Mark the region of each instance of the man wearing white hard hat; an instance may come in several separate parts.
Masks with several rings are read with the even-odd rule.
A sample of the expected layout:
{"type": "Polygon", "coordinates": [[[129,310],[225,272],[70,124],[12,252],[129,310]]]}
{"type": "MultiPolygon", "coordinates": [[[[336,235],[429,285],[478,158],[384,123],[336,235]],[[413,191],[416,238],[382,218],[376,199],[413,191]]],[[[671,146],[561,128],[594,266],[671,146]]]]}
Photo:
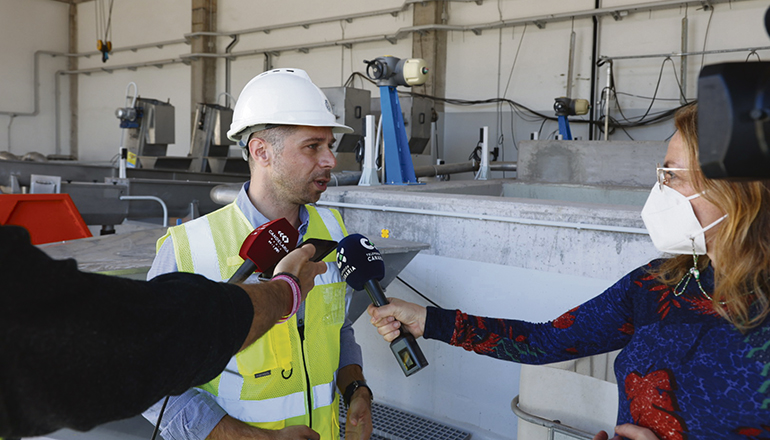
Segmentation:
{"type": "MultiPolygon", "coordinates": [[[[334,252],[325,258],[327,272],[315,278],[315,287],[295,315],[276,325],[252,345],[234,357],[220,376],[207,384],[170,398],[161,420],[161,434],[164,438],[184,440],[223,439],[339,439],[339,399],[341,395],[348,408],[345,439],[369,439],[371,432],[371,391],[364,380],[360,347],[356,343],[350,321],[346,317],[348,291],[336,266],[334,252]]],[[[239,250],[244,238],[257,227],[275,219],[285,218],[300,231],[300,242],[310,238],[340,240],[348,234],[338,211],[314,206],[326,188],[336,161],[331,149],[334,142],[333,133],[351,133],[353,129],[338,123],[324,94],[310,79],[305,71],[298,69],[275,69],[256,76],[244,87],[237,101],[228,137],[242,146],[244,159],[249,162],[250,176],[234,202],[208,215],[173,228],[158,241],[158,252],[147,278],[171,271],[196,272],[215,280],[227,280],[242,263],[239,250]]],[[[143,415],[155,424],[162,406],[160,401],[143,415]]]]}

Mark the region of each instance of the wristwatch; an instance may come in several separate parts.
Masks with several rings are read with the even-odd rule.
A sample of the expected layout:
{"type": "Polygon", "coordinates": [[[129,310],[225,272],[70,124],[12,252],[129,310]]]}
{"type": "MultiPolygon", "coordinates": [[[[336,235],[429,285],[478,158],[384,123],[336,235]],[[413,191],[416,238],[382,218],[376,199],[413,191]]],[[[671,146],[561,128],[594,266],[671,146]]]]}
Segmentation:
{"type": "Polygon", "coordinates": [[[364,380],[355,380],[349,384],[346,388],[343,395],[343,400],[346,407],[349,407],[351,399],[356,390],[362,387],[367,388],[369,391],[370,397],[370,401],[373,400],[373,395],[370,388],[364,380]]]}

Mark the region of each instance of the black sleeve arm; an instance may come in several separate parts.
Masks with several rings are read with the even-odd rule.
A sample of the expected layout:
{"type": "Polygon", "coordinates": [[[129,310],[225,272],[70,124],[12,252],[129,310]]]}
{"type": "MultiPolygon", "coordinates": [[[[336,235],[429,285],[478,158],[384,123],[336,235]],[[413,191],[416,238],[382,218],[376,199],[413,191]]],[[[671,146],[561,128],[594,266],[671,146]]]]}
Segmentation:
{"type": "Polygon", "coordinates": [[[212,282],[198,275],[177,273],[167,274],[146,282],[79,272],[75,260],[54,260],[30,244],[26,230],[16,227],[0,226],[0,413],[0,436],[15,437],[41,435],[63,427],[86,430],[105,422],[137,415],[167,394],[180,394],[192,386],[204,383],[216,377],[245,340],[252,322],[253,308],[248,295],[237,286],[212,282]]]}

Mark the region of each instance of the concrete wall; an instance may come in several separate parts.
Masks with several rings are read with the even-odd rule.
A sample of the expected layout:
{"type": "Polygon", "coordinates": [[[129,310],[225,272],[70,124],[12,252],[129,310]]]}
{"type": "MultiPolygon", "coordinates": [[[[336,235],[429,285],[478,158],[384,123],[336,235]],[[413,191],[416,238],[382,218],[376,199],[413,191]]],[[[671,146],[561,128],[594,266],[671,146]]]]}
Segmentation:
{"type": "MultiPolygon", "coordinates": [[[[580,18],[573,21],[550,22],[542,29],[532,24],[476,33],[455,31],[448,32],[446,86],[448,97],[476,100],[504,97],[551,115],[554,98],[565,94],[570,33],[577,34],[572,96],[590,98],[592,19],[580,18]]],[[[600,17],[600,55],[616,56],[680,52],[682,19],[687,17],[688,51],[770,46],[762,21],[767,2],[745,0],[715,4],[714,12],[701,9],[700,2],[661,11],[632,13],[617,21],[610,17],[600,17]]],[[[141,96],[170,101],[176,106],[176,144],[169,148],[170,155],[187,154],[190,138],[190,70],[182,63],[158,68],[154,67],[79,75],[78,130],[80,159],[106,161],[114,156],[121,133],[112,111],[124,103],[124,92],[129,80],[138,83],[141,96]]],[[[32,63],[34,50],[67,51],[67,4],[48,0],[1,0],[0,54],[6,59],[0,66],[0,111],[30,112],[33,96],[32,63]]],[[[500,140],[501,159],[517,160],[517,150],[512,140],[528,139],[531,132],[539,131],[542,139],[555,133],[556,123],[531,116],[513,116],[508,105],[485,104],[471,107],[448,105],[440,121],[439,150],[448,163],[466,159],[476,144],[479,126],[491,126],[490,139],[500,140]]],[[[259,8],[247,0],[219,1],[216,24],[219,31],[238,30],[403,6],[400,0],[352,3],[339,0],[322,2],[290,1],[259,8]]],[[[178,39],[190,30],[191,15],[190,2],[135,1],[114,3],[112,40],[115,48],[178,39]]],[[[363,60],[382,55],[410,56],[413,37],[407,34],[395,43],[380,41],[299,52],[283,51],[272,60],[275,67],[304,67],[320,86],[340,86],[352,72],[363,70],[363,60]]],[[[238,52],[298,44],[394,34],[412,24],[411,5],[401,13],[344,21],[244,35],[234,50],[238,52]]],[[[679,59],[664,63],[661,58],[616,61],[614,78],[625,115],[632,119],[645,113],[661,76],[653,113],[677,106],[679,59]]],[[[65,58],[41,57],[41,114],[34,117],[0,115],[0,150],[55,152],[53,73],[66,67],[65,58]]],[[[549,14],[560,14],[593,9],[593,1],[502,1],[494,2],[447,2],[445,16],[448,25],[482,24],[549,14]]],[[[97,56],[79,58],[79,69],[172,59],[190,53],[188,44],[172,44],[129,52],[115,52],[105,65],[97,56]]],[[[78,4],[78,53],[95,50],[95,1],[78,4]]],[[[232,64],[232,93],[236,95],[249,79],[264,69],[263,55],[238,57],[232,64]]],[[[747,52],[690,57],[685,95],[695,98],[697,74],[702,63],[747,59],[747,52]]],[[[634,139],[665,139],[674,131],[670,123],[627,130],[634,139]]],[[[65,80],[62,85],[61,153],[69,153],[68,93],[65,80]]],[[[225,60],[217,61],[218,92],[225,91],[225,60]]],[[[573,135],[588,139],[586,124],[572,123],[573,135]]],[[[601,7],[621,6],[640,2],[629,0],[604,0],[601,7]]],[[[216,39],[217,52],[222,53],[231,39],[225,37],[216,39]]],[[[597,77],[600,90],[606,82],[606,72],[602,69],[597,77]]],[[[610,137],[618,140],[629,139],[621,130],[610,137]]],[[[613,117],[621,118],[616,108],[612,110],[613,117]]],[[[420,165],[430,158],[417,158],[420,165]]]]}
{"type": "Polygon", "coordinates": [[[517,180],[525,183],[540,182],[571,184],[640,187],[652,187],[656,181],[655,163],[663,163],[667,150],[667,142],[659,141],[636,142],[628,141],[605,142],[601,141],[573,141],[551,140],[549,141],[524,141],[520,143],[519,162],[517,172],[517,180]]]}
{"type": "Polygon", "coordinates": [[[35,85],[34,70],[35,52],[41,50],[67,52],[68,30],[68,5],[47,0],[1,0],[0,5],[0,54],[3,58],[0,67],[0,112],[13,112],[21,115],[13,118],[7,115],[0,115],[0,151],[10,151],[18,156],[32,150],[49,154],[54,152],[54,72],[67,69],[67,59],[63,57],[53,58],[46,56],[39,56],[39,114],[35,116],[22,116],[35,112],[35,85]]]}

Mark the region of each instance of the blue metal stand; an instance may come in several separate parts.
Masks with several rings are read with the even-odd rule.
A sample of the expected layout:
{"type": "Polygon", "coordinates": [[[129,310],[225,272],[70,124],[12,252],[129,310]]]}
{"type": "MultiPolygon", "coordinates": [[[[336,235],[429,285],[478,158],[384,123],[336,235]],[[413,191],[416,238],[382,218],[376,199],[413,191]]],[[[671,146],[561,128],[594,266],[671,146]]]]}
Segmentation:
{"type": "Polygon", "coordinates": [[[572,140],[572,137],[568,119],[567,120],[567,116],[558,116],[559,131],[562,136],[563,140],[572,140]]]}
{"type": "Polygon", "coordinates": [[[383,179],[383,184],[400,185],[421,184],[417,180],[415,175],[399,100],[395,86],[380,86],[382,127],[384,138],[385,166],[385,175],[383,179]]]}

